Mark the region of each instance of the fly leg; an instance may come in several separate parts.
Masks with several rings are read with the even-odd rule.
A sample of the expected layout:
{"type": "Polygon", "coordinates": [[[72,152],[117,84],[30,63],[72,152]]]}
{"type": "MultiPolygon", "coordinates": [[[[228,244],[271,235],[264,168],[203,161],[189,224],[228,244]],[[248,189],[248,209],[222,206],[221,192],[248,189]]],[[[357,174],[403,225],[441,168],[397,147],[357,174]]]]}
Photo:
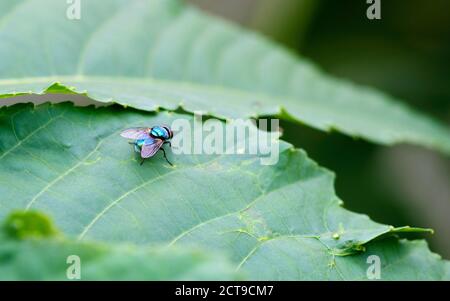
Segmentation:
{"type": "Polygon", "coordinates": [[[145,160],[145,158],[142,158],[142,160],[140,164],[142,166],[145,160]]]}
{"type": "Polygon", "coordinates": [[[172,166],[173,166],[173,165],[168,159],[166,155],[166,153],[164,149],[164,148],[161,147],[161,149],[163,152],[164,157],[167,162],[172,166]]]}

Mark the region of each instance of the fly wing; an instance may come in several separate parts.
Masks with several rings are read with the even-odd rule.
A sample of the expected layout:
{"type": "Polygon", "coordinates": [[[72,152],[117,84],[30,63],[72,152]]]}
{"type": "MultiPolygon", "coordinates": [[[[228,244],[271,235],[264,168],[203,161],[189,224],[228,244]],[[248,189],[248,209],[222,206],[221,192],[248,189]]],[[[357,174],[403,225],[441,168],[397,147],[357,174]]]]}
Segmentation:
{"type": "Polygon", "coordinates": [[[153,138],[149,138],[145,140],[143,145],[141,149],[141,157],[144,158],[148,158],[153,156],[156,154],[163,144],[164,141],[161,139],[153,138]]]}
{"type": "Polygon", "coordinates": [[[120,135],[125,138],[130,139],[136,140],[141,139],[147,138],[150,135],[146,134],[148,133],[148,128],[140,127],[142,128],[130,128],[123,131],[122,131],[120,135]]]}

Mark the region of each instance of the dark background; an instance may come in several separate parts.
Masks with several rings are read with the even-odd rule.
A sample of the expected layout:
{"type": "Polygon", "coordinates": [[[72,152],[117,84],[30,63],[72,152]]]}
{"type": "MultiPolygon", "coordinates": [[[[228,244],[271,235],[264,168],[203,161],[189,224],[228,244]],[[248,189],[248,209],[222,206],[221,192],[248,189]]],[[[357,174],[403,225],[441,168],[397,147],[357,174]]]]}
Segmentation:
{"type": "MultiPolygon", "coordinates": [[[[445,123],[450,125],[450,0],[381,0],[381,20],[370,20],[365,16],[369,5],[363,0],[189,0],[213,14],[221,16],[264,34],[313,61],[322,69],[336,76],[350,79],[358,83],[378,88],[445,123]]],[[[390,147],[376,145],[335,133],[327,134],[287,122],[281,122],[284,129],[284,139],[306,150],[313,159],[337,174],[336,190],[348,209],[367,214],[375,221],[398,226],[407,225],[433,228],[436,234],[423,236],[430,243],[432,250],[450,260],[450,161],[448,157],[423,148],[406,145],[390,147]]]]}

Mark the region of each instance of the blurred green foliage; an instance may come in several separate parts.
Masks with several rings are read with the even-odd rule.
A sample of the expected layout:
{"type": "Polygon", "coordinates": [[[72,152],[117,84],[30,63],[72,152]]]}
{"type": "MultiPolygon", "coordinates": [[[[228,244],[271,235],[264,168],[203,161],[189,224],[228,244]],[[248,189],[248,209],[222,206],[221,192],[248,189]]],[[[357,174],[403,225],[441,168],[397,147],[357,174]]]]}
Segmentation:
{"type": "MultiPolygon", "coordinates": [[[[321,1],[305,34],[299,37],[302,41],[299,52],[316,62],[329,73],[351,79],[357,83],[366,84],[380,89],[408,102],[416,108],[449,123],[450,119],[450,73],[448,69],[450,57],[450,1],[441,0],[433,1],[410,0],[382,1],[382,20],[367,20],[365,12],[368,6],[365,1],[345,0],[343,1],[321,1]]],[[[432,218],[427,220],[415,218],[422,213],[403,205],[408,203],[408,197],[391,189],[397,185],[386,186],[378,170],[379,154],[385,155],[384,148],[338,135],[323,138],[321,134],[303,130],[305,139],[299,135],[285,138],[297,144],[301,143],[319,162],[335,171],[337,175],[337,192],[346,202],[346,207],[352,210],[369,214],[374,220],[391,224],[412,224],[433,227],[438,231],[430,241],[431,248],[450,258],[450,249],[448,239],[440,229],[450,228],[450,224],[432,218]]],[[[446,191],[430,191],[430,198],[420,200],[432,206],[438,206],[431,201],[431,194],[440,194],[439,197],[450,202],[450,197],[446,191]]],[[[408,181],[408,174],[404,170],[396,181],[408,181]]],[[[440,157],[447,170],[450,171],[450,164],[448,158],[440,157]]],[[[425,189],[433,183],[434,179],[430,178],[427,183],[422,183],[425,189]]],[[[439,156],[430,152],[429,156],[439,156]]],[[[393,170],[402,166],[392,166],[393,170]]]]}

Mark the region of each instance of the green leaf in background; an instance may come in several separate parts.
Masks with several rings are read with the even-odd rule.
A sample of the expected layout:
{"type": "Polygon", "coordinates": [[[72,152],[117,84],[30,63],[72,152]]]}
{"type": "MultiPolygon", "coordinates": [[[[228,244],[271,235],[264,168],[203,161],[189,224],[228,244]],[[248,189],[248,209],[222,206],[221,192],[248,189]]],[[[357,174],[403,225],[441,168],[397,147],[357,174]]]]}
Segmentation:
{"type": "MultiPolygon", "coordinates": [[[[130,245],[119,244],[111,245],[76,242],[60,237],[53,237],[44,231],[41,235],[36,235],[36,228],[21,228],[21,233],[31,230],[31,235],[27,239],[12,237],[7,230],[0,229],[0,280],[72,280],[67,277],[68,270],[73,263],[70,258],[75,255],[80,259],[80,280],[236,280],[243,279],[241,275],[235,271],[233,265],[222,257],[209,252],[207,253],[196,249],[157,247],[138,247],[130,245]]],[[[31,211],[14,213],[2,227],[9,229],[18,223],[25,224],[47,224],[50,228],[54,228],[43,215],[31,211]]]]}
{"type": "MultiPolygon", "coordinates": [[[[160,154],[140,166],[135,154],[126,140],[119,136],[120,131],[127,127],[169,124],[176,119],[192,120],[194,116],[167,112],[149,113],[115,106],[103,108],[78,107],[65,103],[54,105],[47,104],[38,106],[21,104],[0,109],[0,217],[4,218],[14,210],[38,210],[47,213],[63,233],[79,240],[93,240],[136,244],[189,245],[201,246],[206,250],[227,252],[238,270],[248,274],[251,279],[363,279],[367,268],[365,245],[390,234],[412,231],[428,231],[409,227],[397,228],[375,223],[366,216],[344,210],[334,191],[334,175],[308,158],[304,152],[282,141],[279,162],[275,165],[261,165],[259,155],[177,155],[167,152],[174,166],[169,166],[160,154]]],[[[407,242],[396,243],[395,239],[391,249],[374,242],[370,249],[384,259],[383,264],[399,270],[404,264],[418,273],[414,274],[390,272],[388,279],[421,279],[419,272],[431,266],[430,279],[443,279],[445,265],[422,244],[407,242]],[[426,255],[420,260],[415,256],[416,252],[426,255]]]]}
{"type": "MultiPolygon", "coordinates": [[[[362,137],[375,142],[387,144],[406,142],[427,146],[450,154],[450,132],[446,127],[404,106],[385,94],[325,75],[314,66],[261,37],[198,11],[175,0],[107,0],[83,1],[80,21],[66,18],[67,3],[56,0],[1,0],[0,5],[0,93],[3,97],[26,93],[42,93],[55,82],[60,82],[101,102],[115,101],[137,108],[154,110],[159,107],[174,109],[181,105],[187,111],[205,111],[214,116],[225,117],[275,115],[301,122],[321,130],[336,130],[355,137],[362,137]]],[[[52,89],[46,92],[61,92],[61,86],[56,90],[52,89]]]]}

